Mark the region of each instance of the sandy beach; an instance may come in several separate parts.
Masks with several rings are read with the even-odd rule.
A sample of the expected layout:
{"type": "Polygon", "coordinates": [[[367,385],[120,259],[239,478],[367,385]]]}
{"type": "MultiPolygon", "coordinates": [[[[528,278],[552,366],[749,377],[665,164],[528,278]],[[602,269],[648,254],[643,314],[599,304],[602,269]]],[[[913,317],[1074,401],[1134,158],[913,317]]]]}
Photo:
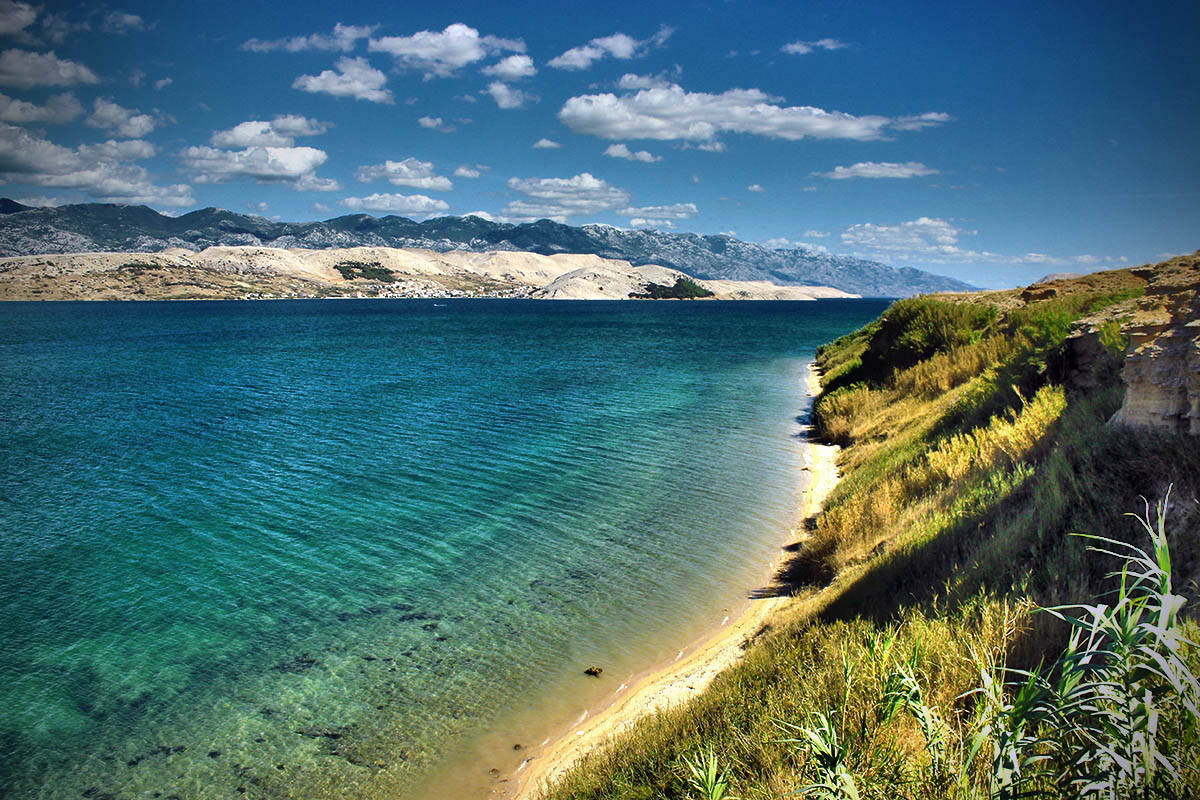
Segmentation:
{"type": "MultiPolygon", "coordinates": [[[[751,600],[737,618],[727,620],[708,637],[682,652],[674,662],[649,671],[626,686],[619,699],[530,751],[529,756],[506,783],[518,786],[513,796],[518,800],[535,800],[551,784],[611,738],[626,730],[643,717],[685,702],[702,692],[720,672],[736,663],[743,656],[743,644],[754,635],[786,598],[751,600]]],[[[799,518],[803,519],[819,512],[825,498],[837,482],[836,447],[808,441],[806,445],[809,450],[807,486],[799,518]]],[[[808,372],[807,391],[810,401],[820,390],[819,375],[811,364],[808,372]]]]}

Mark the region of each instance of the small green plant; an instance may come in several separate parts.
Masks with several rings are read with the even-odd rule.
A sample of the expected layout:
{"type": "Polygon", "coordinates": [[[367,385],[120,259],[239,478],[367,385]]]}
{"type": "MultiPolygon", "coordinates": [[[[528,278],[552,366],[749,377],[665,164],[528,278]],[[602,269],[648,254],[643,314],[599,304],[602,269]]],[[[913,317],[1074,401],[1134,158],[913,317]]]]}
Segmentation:
{"type": "Polygon", "coordinates": [[[1150,551],[1106,537],[1084,536],[1103,545],[1091,550],[1125,560],[1122,569],[1109,575],[1119,581],[1112,602],[1053,607],[1043,610],[1070,625],[1072,632],[1067,647],[1053,665],[1028,671],[1011,670],[1004,691],[985,671],[979,694],[988,709],[971,752],[978,752],[991,741],[991,796],[999,799],[1053,795],[1110,800],[1121,798],[1185,798],[1182,769],[1196,767],[1182,762],[1185,754],[1178,752],[1180,736],[1165,735],[1166,726],[1194,731],[1200,723],[1200,685],[1187,663],[1186,650],[1196,646],[1182,636],[1179,615],[1185,599],[1172,591],[1171,560],[1165,529],[1167,499],[1157,506],[1157,524],[1152,524],[1148,506],[1144,518],[1134,515],[1151,538],[1150,551]]]}
{"type": "Polygon", "coordinates": [[[828,713],[813,712],[809,726],[802,726],[784,722],[779,724],[786,729],[797,732],[800,736],[780,740],[795,747],[811,759],[819,777],[818,782],[800,788],[795,794],[827,800],[858,800],[859,794],[857,784],[847,765],[847,751],[840,739],[834,720],[835,710],[828,713]]]}
{"type": "Polygon", "coordinates": [[[940,780],[949,773],[948,751],[951,733],[945,722],[935,709],[928,705],[924,700],[921,688],[916,678],[911,663],[897,665],[888,677],[886,684],[886,692],[883,703],[885,724],[893,719],[901,711],[905,711],[915,719],[922,733],[931,761],[931,768],[934,780],[940,780]]]}
{"type": "Polygon", "coordinates": [[[727,773],[719,768],[719,764],[714,751],[710,747],[706,754],[698,754],[692,758],[685,759],[685,763],[689,771],[688,782],[701,800],[737,800],[727,794],[728,784],[727,773]]]}

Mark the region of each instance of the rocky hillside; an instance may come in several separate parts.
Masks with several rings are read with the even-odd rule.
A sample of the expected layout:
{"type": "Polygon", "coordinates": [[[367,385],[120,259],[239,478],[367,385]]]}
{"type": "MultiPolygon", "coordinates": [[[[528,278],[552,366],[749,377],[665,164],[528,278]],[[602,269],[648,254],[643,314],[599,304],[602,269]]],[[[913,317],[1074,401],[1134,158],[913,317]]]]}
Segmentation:
{"type": "MultiPolygon", "coordinates": [[[[334,297],[528,297],[540,299],[624,299],[645,292],[650,283],[673,285],[684,273],[656,265],[631,266],[629,262],[585,254],[544,255],[517,251],[438,251],[381,247],[332,248],[317,250],[269,248],[253,246],[213,246],[198,252],[177,248],[154,252],[81,253],[28,256],[0,259],[0,300],[244,299],[334,297]]],[[[779,286],[764,282],[700,281],[718,299],[772,299],[795,300],[853,296],[839,290],[817,286],[779,286]]]]}
{"type": "Polygon", "coordinates": [[[195,251],[214,246],[246,246],[317,249],[360,247],[418,248],[439,251],[522,251],[540,254],[587,254],[631,262],[635,266],[658,264],[699,278],[767,282],[784,285],[827,286],[862,296],[905,296],[917,293],[968,290],[968,284],[911,268],[896,268],[870,261],[800,249],[776,250],[723,235],[708,236],[619,229],[603,225],[570,226],[546,220],[517,225],[492,222],[476,217],[442,217],[420,222],[397,216],[348,215],[320,222],[288,223],[211,208],[172,218],[144,206],[84,204],[34,209],[6,199],[0,203],[0,257],[56,253],[99,252],[157,252],[179,247],[195,251]]]}

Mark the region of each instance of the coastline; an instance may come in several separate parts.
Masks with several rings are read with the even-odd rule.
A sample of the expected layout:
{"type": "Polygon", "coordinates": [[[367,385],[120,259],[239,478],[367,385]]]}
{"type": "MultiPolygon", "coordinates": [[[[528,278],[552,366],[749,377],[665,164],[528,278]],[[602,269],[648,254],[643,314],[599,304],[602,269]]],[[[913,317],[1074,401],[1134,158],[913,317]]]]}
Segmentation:
{"type": "MultiPolygon", "coordinates": [[[[652,668],[630,684],[619,698],[602,710],[571,726],[533,750],[508,780],[516,785],[514,800],[536,800],[551,785],[574,766],[641,719],[666,708],[681,704],[700,694],[720,673],[741,659],[745,644],[788,598],[750,600],[739,617],[727,621],[668,665],[652,668]]],[[[806,429],[805,445],[809,452],[808,484],[805,488],[799,518],[805,519],[819,512],[825,499],[838,480],[836,461],[837,446],[819,444],[808,438],[806,429]]],[[[819,375],[813,362],[808,365],[806,392],[810,405],[820,390],[819,375]]]]}

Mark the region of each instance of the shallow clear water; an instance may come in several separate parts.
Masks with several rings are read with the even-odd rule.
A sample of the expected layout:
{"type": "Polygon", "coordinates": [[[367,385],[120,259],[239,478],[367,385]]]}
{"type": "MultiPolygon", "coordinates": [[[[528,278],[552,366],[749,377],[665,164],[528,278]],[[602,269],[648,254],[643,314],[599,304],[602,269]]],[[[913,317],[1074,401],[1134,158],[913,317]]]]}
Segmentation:
{"type": "Polygon", "coordinates": [[[368,300],[253,303],[0,304],[0,728],[0,793],[14,797],[393,797],[484,730],[552,691],[575,691],[583,665],[602,662],[612,675],[635,670],[684,642],[740,594],[793,522],[801,458],[794,417],[803,410],[803,367],[817,345],[873,319],[884,305],[873,300],[796,303],[580,303],[368,300]]]}

